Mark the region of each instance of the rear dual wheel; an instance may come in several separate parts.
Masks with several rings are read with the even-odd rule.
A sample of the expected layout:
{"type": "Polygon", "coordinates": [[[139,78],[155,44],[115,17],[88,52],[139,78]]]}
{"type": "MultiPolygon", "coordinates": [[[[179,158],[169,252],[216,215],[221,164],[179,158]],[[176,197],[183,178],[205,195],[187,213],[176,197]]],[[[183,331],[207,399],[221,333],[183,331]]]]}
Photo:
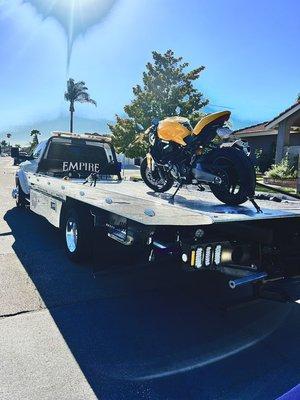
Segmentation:
{"type": "Polygon", "coordinates": [[[72,261],[77,262],[81,262],[87,259],[91,255],[92,251],[92,219],[90,215],[82,210],[74,208],[71,208],[67,210],[63,226],[64,231],[65,247],[68,256],[72,261]]]}
{"type": "Polygon", "coordinates": [[[140,247],[131,248],[131,246],[124,246],[108,238],[106,232],[100,230],[96,230],[93,225],[93,221],[92,217],[87,209],[78,207],[74,207],[66,210],[64,220],[62,227],[64,238],[65,250],[70,260],[77,263],[94,262],[96,257],[98,257],[99,264],[104,269],[116,262],[122,265],[128,262],[131,264],[136,254],[140,255],[142,251],[140,247]]]}

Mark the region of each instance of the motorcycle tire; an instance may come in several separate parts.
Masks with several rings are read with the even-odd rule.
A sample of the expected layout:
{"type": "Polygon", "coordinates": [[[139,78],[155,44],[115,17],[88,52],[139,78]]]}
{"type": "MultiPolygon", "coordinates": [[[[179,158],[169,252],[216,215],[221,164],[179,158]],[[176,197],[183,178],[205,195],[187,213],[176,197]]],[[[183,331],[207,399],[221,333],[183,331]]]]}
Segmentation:
{"type": "Polygon", "coordinates": [[[168,191],[172,186],[173,186],[174,182],[173,178],[166,173],[162,171],[164,173],[165,177],[165,182],[160,186],[159,184],[160,180],[158,175],[159,174],[155,175],[155,171],[150,171],[148,167],[147,158],[144,158],[142,162],[141,163],[140,170],[141,176],[145,184],[151,189],[156,192],[160,192],[160,193],[168,191]],[[155,184],[156,179],[157,180],[157,184],[155,184]]]}
{"type": "Polygon", "coordinates": [[[248,199],[253,197],[255,193],[256,177],[254,166],[252,162],[242,149],[234,147],[225,147],[209,152],[205,163],[213,173],[221,177],[223,182],[219,185],[215,184],[210,184],[210,189],[217,199],[226,204],[235,206],[245,203],[248,199]]]}

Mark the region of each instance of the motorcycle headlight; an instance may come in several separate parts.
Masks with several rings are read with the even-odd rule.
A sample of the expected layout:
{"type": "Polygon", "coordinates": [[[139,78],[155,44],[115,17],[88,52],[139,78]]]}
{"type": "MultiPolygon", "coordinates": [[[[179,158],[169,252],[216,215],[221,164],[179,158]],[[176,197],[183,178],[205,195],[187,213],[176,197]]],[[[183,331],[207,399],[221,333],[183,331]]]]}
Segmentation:
{"type": "Polygon", "coordinates": [[[218,136],[222,139],[226,139],[230,137],[229,136],[234,132],[232,130],[227,127],[220,127],[222,128],[218,128],[216,132],[218,136]]]}

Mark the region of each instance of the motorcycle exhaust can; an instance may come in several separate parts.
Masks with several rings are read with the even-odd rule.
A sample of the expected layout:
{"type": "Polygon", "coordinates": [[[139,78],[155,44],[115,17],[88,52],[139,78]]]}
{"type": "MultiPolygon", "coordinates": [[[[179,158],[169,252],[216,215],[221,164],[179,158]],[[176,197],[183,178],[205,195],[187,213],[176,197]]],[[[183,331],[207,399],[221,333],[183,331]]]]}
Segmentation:
{"type": "Polygon", "coordinates": [[[199,181],[203,182],[212,183],[219,185],[223,184],[222,183],[222,179],[220,177],[210,173],[203,170],[200,163],[197,163],[195,167],[195,168],[192,169],[192,172],[196,180],[199,181]]]}

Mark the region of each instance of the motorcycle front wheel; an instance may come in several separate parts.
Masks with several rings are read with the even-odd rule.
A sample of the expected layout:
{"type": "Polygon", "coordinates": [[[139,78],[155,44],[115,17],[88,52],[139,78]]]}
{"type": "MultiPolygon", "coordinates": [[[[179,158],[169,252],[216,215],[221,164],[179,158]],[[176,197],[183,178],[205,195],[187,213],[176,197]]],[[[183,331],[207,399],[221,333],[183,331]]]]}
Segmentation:
{"type": "Polygon", "coordinates": [[[140,168],[141,176],[145,184],[155,192],[165,192],[169,190],[173,186],[174,182],[173,178],[165,171],[161,168],[155,165],[153,170],[148,167],[147,158],[144,158],[141,164],[140,168]]]}
{"type": "Polygon", "coordinates": [[[217,199],[226,204],[231,205],[239,205],[244,203],[250,198],[254,196],[255,192],[256,178],[254,166],[249,157],[245,154],[243,150],[233,147],[225,147],[214,150],[209,153],[206,161],[212,173],[219,176],[222,180],[221,185],[213,184],[210,185],[211,190],[217,199]]]}

